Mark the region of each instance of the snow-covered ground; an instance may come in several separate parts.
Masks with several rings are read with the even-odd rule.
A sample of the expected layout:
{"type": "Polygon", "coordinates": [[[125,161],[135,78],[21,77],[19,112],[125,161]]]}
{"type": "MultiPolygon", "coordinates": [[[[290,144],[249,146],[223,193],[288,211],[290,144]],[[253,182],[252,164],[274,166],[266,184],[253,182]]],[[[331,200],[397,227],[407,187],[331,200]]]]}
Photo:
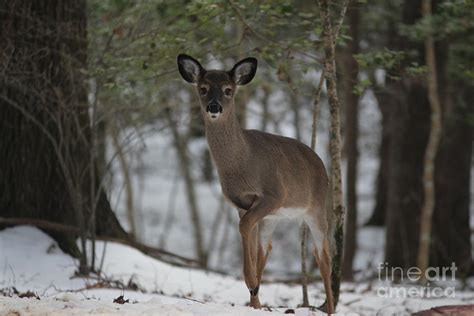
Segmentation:
{"type": "MultiPolygon", "coordinates": [[[[104,280],[76,277],[77,261],[62,252],[51,238],[36,228],[21,226],[0,231],[0,315],[80,315],[87,314],[118,315],[271,315],[282,314],[290,308],[295,310],[296,315],[324,315],[320,312],[297,307],[301,300],[301,290],[299,286],[291,286],[281,283],[268,283],[262,285],[260,293],[262,303],[270,307],[272,311],[264,310],[257,311],[245,306],[248,301],[248,293],[242,280],[232,277],[199,270],[172,266],[147,256],[132,248],[114,243],[107,243],[103,265],[104,280]],[[112,302],[121,296],[129,302],[122,304],[112,302]],[[30,298],[19,298],[30,291],[30,298]]],[[[454,298],[432,299],[387,298],[378,295],[377,289],[381,284],[360,282],[356,284],[343,284],[338,313],[354,315],[402,315],[439,305],[474,303],[474,294],[471,287],[470,292],[457,290],[454,298]]],[[[322,303],[324,296],[321,283],[310,284],[309,292],[313,306],[322,303]]],[[[99,242],[97,252],[101,254],[105,243],[99,242]]]]}
{"type": "MultiPolygon", "coordinates": [[[[294,222],[283,224],[275,230],[273,252],[268,262],[260,292],[261,303],[272,309],[258,311],[245,307],[248,302],[248,292],[241,277],[242,266],[237,212],[223,202],[218,181],[207,183],[200,180],[201,158],[206,145],[205,140],[201,139],[190,142],[189,153],[192,161],[198,207],[200,212],[205,248],[210,250],[209,265],[216,270],[224,271],[226,275],[187,268],[179,268],[159,261],[125,245],[97,242],[97,254],[100,259],[105,246],[102,272],[105,279],[74,277],[78,262],[62,252],[51,238],[40,231],[30,227],[17,227],[0,231],[0,315],[81,315],[85,314],[162,315],[272,315],[283,313],[291,308],[299,315],[324,315],[319,312],[297,307],[301,302],[301,287],[270,280],[298,278],[300,269],[299,226],[294,222]],[[113,303],[120,296],[129,301],[124,304],[113,303]],[[40,298],[19,298],[29,293],[40,298]]],[[[454,304],[474,304],[474,280],[470,280],[462,290],[459,282],[454,282],[456,289],[455,296],[446,298],[424,298],[388,297],[380,292],[380,288],[398,286],[377,281],[377,267],[383,260],[385,233],[383,229],[363,226],[372,211],[375,179],[378,164],[376,159],[380,116],[371,94],[367,93],[361,101],[359,149],[360,153],[358,188],[358,221],[357,250],[354,264],[356,283],[343,284],[337,312],[348,315],[405,315],[435,306],[454,304]]],[[[138,239],[151,246],[160,247],[183,256],[196,257],[192,226],[184,185],[181,179],[171,136],[165,131],[153,131],[153,127],[145,126],[126,144],[127,156],[131,169],[138,239]]],[[[122,225],[128,229],[125,195],[119,166],[115,162],[109,195],[110,201],[122,225]]],[[[268,132],[294,137],[290,114],[285,104],[275,96],[274,110],[281,118],[279,126],[269,124],[268,132]]],[[[328,166],[328,106],[322,106],[317,151],[328,166]]],[[[316,306],[324,301],[324,292],[321,282],[315,282],[309,286],[310,304],[316,306]]],[[[301,113],[303,142],[309,143],[311,124],[310,107],[306,106],[301,113]]],[[[248,128],[259,128],[258,112],[262,109],[257,102],[249,102],[248,128]]],[[[189,117],[178,118],[182,130],[189,125],[189,117]]],[[[126,130],[121,137],[126,138],[137,130],[126,130]]],[[[114,156],[111,148],[108,156],[114,156]]],[[[405,288],[413,286],[404,283],[405,288]]]]}

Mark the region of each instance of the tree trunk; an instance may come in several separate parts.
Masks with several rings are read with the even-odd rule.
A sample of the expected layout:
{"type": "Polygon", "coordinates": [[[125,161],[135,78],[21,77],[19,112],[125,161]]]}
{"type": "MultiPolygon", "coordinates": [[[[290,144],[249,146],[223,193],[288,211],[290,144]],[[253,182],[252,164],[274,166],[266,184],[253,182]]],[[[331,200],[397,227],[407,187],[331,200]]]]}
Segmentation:
{"type": "Polygon", "coordinates": [[[443,113],[443,122],[441,138],[435,164],[435,190],[442,193],[436,195],[435,206],[432,223],[432,230],[430,256],[430,265],[445,267],[455,262],[458,269],[456,276],[465,277],[472,266],[470,218],[470,173],[472,165],[473,135],[473,127],[468,118],[473,116],[473,107],[468,105],[474,98],[474,92],[472,86],[461,80],[449,82],[448,71],[449,46],[447,41],[435,43],[437,62],[437,72],[439,92],[443,113]]]}
{"type": "MultiPolygon", "coordinates": [[[[417,266],[421,269],[424,280],[425,273],[429,263],[429,259],[432,227],[432,218],[435,205],[435,200],[436,196],[434,179],[435,175],[435,161],[441,134],[441,106],[438,91],[438,85],[436,65],[436,57],[433,36],[429,33],[425,41],[425,54],[426,64],[428,69],[427,76],[428,94],[430,106],[430,130],[428,142],[424,156],[423,177],[423,192],[424,199],[421,211],[420,240],[417,261],[417,266]]],[[[422,13],[424,17],[431,17],[432,13],[431,0],[422,0],[422,13]]],[[[431,27],[428,31],[431,32],[431,27]]]]}
{"type": "Polygon", "coordinates": [[[207,253],[204,246],[204,239],[202,235],[202,226],[196,197],[194,181],[191,171],[191,163],[186,148],[185,141],[179,132],[175,121],[174,121],[170,110],[166,109],[167,118],[173,137],[174,143],[178,158],[180,169],[183,174],[190,213],[191,220],[193,225],[195,248],[198,259],[202,268],[207,266],[207,253]]]}
{"type": "Polygon", "coordinates": [[[260,130],[267,132],[267,127],[270,119],[269,106],[269,102],[271,91],[271,86],[266,83],[262,83],[263,97],[261,101],[262,107],[262,113],[261,117],[260,130]]]}
{"type": "MultiPolygon", "coordinates": [[[[390,266],[406,268],[416,265],[416,256],[418,251],[419,235],[419,211],[422,205],[422,178],[423,158],[428,137],[429,125],[429,105],[424,84],[420,78],[403,77],[399,82],[389,82],[389,88],[392,93],[391,97],[395,99],[390,117],[389,125],[391,136],[389,152],[389,175],[386,222],[387,227],[386,234],[386,247],[385,254],[386,260],[390,266]]],[[[420,1],[405,1],[402,10],[402,23],[409,25],[415,24],[421,16],[420,11],[420,1]]],[[[398,40],[395,47],[402,50],[410,49],[419,52],[418,61],[421,65],[422,47],[397,34],[398,40]]]]}
{"type": "Polygon", "coordinates": [[[293,123],[295,135],[294,138],[300,141],[301,141],[301,128],[300,107],[298,95],[294,93],[290,93],[291,111],[292,109],[293,115],[293,123]]]}
{"type": "MultiPolygon", "coordinates": [[[[319,0],[319,4],[323,26],[323,36],[325,56],[325,72],[331,118],[330,137],[331,173],[332,207],[335,244],[335,253],[332,260],[332,268],[331,281],[335,309],[339,298],[341,270],[343,257],[343,242],[344,220],[345,211],[343,203],[341,166],[341,159],[340,110],[340,104],[337,92],[335,55],[335,44],[332,37],[339,32],[333,32],[337,27],[333,28],[331,24],[329,5],[328,1],[324,0],[319,0]]],[[[341,23],[344,16],[349,1],[345,1],[341,10],[341,23]]]]}
{"type": "MultiPolygon", "coordinates": [[[[242,128],[246,128],[247,124],[247,108],[249,99],[251,94],[249,86],[245,89],[242,89],[238,95],[237,93],[236,100],[237,98],[236,104],[239,105],[235,107],[236,111],[237,118],[242,128]]],[[[246,33],[246,27],[242,21],[238,21],[236,26],[237,30],[236,38],[238,39],[238,43],[239,47],[238,56],[235,56],[240,60],[246,57],[248,47],[248,43],[245,41],[246,33]]]]}
{"type": "Polygon", "coordinates": [[[382,128],[382,133],[378,153],[379,164],[376,181],[375,205],[371,216],[365,225],[376,226],[385,226],[388,184],[389,162],[390,135],[389,124],[389,118],[391,111],[394,106],[391,94],[385,89],[381,87],[376,87],[374,92],[382,118],[381,126],[382,128]]]}
{"type": "Polygon", "coordinates": [[[424,87],[421,82],[405,79],[403,83],[397,83],[399,94],[403,99],[398,101],[390,118],[391,140],[389,163],[390,162],[388,199],[387,204],[386,259],[390,266],[406,268],[416,265],[416,257],[418,250],[419,211],[422,204],[422,180],[423,157],[428,137],[429,123],[429,106],[424,87]]]}
{"type": "Polygon", "coordinates": [[[356,186],[357,180],[357,174],[358,152],[357,144],[359,131],[358,126],[358,108],[359,96],[353,92],[358,81],[358,66],[356,61],[353,56],[359,52],[359,37],[358,33],[359,21],[359,8],[356,4],[348,9],[347,16],[349,27],[349,35],[352,39],[347,42],[347,47],[343,51],[341,55],[342,67],[342,83],[345,108],[345,146],[347,158],[346,193],[347,208],[345,225],[344,246],[344,259],[342,267],[342,278],[346,280],[353,280],[353,261],[355,253],[357,241],[356,231],[357,223],[357,190],[356,186]]]}
{"type": "Polygon", "coordinates": [[[125,156],[125,153],[120,143],[119,136],[120,138],[118,127],[112,123],[110,128],[111,132],[111,137],[113,145],[115,149],[122,174],[125,190],[125,201],[126,213],[130,229],[129,234],[131,238],[136,239],[137,237],[137,230],[135,216],[134,197],[134,193],[132,179],[130,173],[130,166],[125,156]]]}
{"type": "Polygon", "coordinates": [[[473,137],[473,127],[467,118],[473,115],[473,108],[466,105],[474,99],[474,91],[471,86],[459,82],[455,84],[459,92],[460,98],[449,108],[443,113],[443,124],[441,140],[436,160],[435,185],[436,191],[441,193],[436,195],[435,207],[433,215],[430,257],[430,266],[441,267],[451,266],[454,261],[458,269],[456,277],[465,277],[472,265],[472,253],[470,221],[470,172],[472,165],[473,137]]]}
{"type": "MultiPolygon", "coordinates": [[[[375,85],[374,92],[382,118],[381,127],[382,125],[382,136],[379,147],[379,164],[376,182],[376,192],[374,209],[371,216],[366,225],[381,226],[385,226],[387,204],[389,172],[390,166],[389,162],[390,136],[390,116],[396,106],[396,98],[394,98],[393,92],[390,88],[391,79],[387,76],[385,85],[377,82],[374,73],[371,73],[371,80],[375,85]]],[[[398,29],[396,21],[393,18],[388,21],[388,28],[385,41],[385,45],[390,49],[397,50],[398,29]]],[[[394,4],[391,4],[387,10],[392,12],[394,4]]]]}
{"type": "MultiPolygon", "coordinates": [[[[127,234],[121,227],[111,209],[108,200],[100,186],[100,176],[90,170],[96,166],[90,166],[91,138],[85,77],[87,44],[86,39],[86,4],[84,0],[72,1],[5,1],[0,3],[0,53],[2,57],[0,83],[0,165],[0,217],[24,217],[47,220],[79,227],[84,238],[87,232],[88,222],[91,212],[91,202],[97,200],[95,221],[97,234],[126,239],[127,234]],[[91,197],[91,183],[99,190],[91,197]],[[95,179],[90,178],[90,174],[95,174],[95,179]]],[[[73,236],[48,231],[63,250],[75,256],[81,255],[73,236]]]]}

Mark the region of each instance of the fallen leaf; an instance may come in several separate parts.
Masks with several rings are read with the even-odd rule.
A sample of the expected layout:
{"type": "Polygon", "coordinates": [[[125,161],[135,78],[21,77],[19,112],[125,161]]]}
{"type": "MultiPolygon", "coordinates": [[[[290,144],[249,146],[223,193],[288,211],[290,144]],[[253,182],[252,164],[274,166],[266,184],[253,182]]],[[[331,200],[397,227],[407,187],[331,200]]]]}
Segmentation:
{"type": "Polygon", "coordinates": [[[113,303],[122,304],[129,303],[129,299],[125,300],[124,301],[124,296],[122,295],[118,297],[113,300],[113,303]]]}

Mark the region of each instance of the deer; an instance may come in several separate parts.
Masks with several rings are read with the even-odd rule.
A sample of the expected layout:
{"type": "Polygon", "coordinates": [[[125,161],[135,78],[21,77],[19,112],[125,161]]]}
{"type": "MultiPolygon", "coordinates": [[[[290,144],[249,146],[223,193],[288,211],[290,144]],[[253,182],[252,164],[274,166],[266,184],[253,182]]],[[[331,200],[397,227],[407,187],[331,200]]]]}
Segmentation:
{"type": "Polygon", "coordinates": [[[196,87],[200,102],[200,107],[205,127],[205,133],[211,156],[217,171],[223,195],[239,212],[239,232],[241,236],[243,256],[243,271],[245,283],[250,293],[250,306],[257,309],[262,308],[258,296],[263,272],[268,258],[272,250],[272,234],[279,222],[286,219],[295,219],[302,220],[308,225],[314,245],[314,255],[322,276],[326,297],[326,304],[325,308],[328,313],[334,313],[333,298],[331,286],[331,265],[330,244],[331,214],[326,214],[326,201],[329,183],[325,167],[320,157],[310,148],[297,140],[256,130],[243,129],[238,122],[234,101],[238,86],[248,85],[255,76],[257,69],[257,59],[252,57],[245,58],[236,63],[231,70],[206,70],[194,57],[181,53],[177,57],[178,70],[183,79],[196,87]]]}

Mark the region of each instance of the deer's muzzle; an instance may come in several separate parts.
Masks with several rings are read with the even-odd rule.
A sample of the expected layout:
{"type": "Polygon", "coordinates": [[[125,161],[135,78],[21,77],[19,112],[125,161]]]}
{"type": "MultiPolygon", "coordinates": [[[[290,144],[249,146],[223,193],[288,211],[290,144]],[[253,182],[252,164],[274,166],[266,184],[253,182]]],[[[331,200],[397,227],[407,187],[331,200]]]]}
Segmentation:
{"type": "Polygon", "coordinates": [[[219,103],[215,102],[211,102],[213,103],[209,103],[206,109],[206,112],[210,112],[212,114],[222,113],[222,107],[219,103]]]}

